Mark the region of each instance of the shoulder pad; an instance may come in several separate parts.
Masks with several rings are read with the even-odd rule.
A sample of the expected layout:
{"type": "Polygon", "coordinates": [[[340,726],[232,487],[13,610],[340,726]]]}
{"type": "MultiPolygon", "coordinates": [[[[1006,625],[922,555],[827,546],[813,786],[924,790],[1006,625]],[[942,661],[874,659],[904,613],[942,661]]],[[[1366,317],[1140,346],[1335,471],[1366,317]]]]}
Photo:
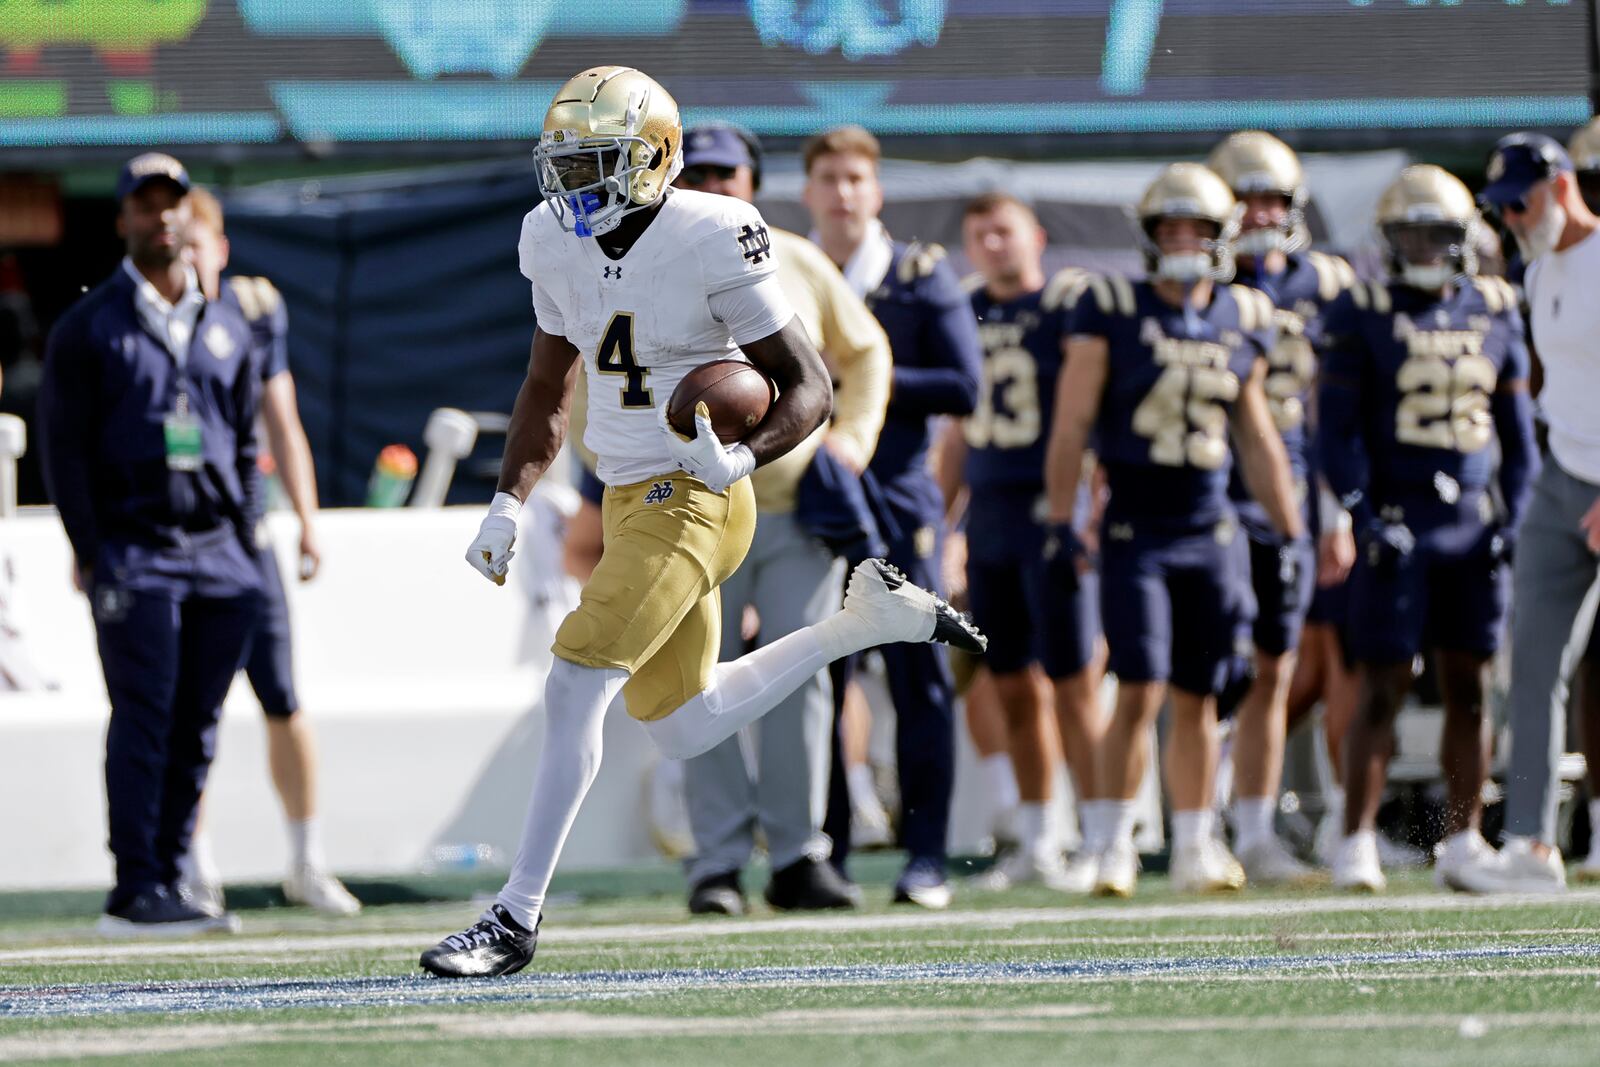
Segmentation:
{"type": "Polygon", "coordinates": [[[920,242],[914,241],[908,244],[897,273],[902,284],[911,284],[932,274],[938,262],[945,258],[946,252],[943,247],[935,243],[924,244],[920,242]]]}
{"type": "Polygon", "coordinates": [[[1325,253],[1313,251],[1308,254],[1308,259],[1316,272],[1318,283],[1318,297],[1323,303],[1331,302],[1339,293],[1355,284],[1354,271],[1343,258],[1325,253]]]}
{"type": "Polygon", "coordinates": [[[1124,278],[1120,276],[1091,275],[1088,280],[1088,288],[1093,293],[1097,306],[1104,315],[1119,315],[1132,318],[1137,310],[1132,285],[1124,278]]]}
{"type": "Polygon", "coordinates": [[[1364,283],[1358,282],[1350,289],[1355,306],[1361,309],[1370,309],[1381,314],[1388,313],[1392,308],[1392,301],[1387,287],[1381,283],[1364,283]]]}
{"type": "Polygon", "coordinates": [[[1517,306],[1516,294],[1508,282],[1499,277],[1475,276],[1471,281],[1483,299],[1491,315],[1499,315],[1517,306]]]}
{"type": "Polygon", "coordinates": [[[1231,284],[1229,288],[1236,302],[1240,323],[1240,328],[1247,333],[1269,328],[1275,323],[1276,309],[1271,300],[1264,292],[1242,284],[1231,284]]]}
{"type": "Polygon", "coordinates": [[[1053,276],[1046,285],[1041,300],[1042,308],[1048,312],[1073,307],[1090,283],[1091,277],[1089,273],[1079,268],[1065,268],[1053,276]]]}
{"type": "Polygon", "coordinates": [[[228,279],[228,283],[237,298],[246,319],[251,322],[269,317],[276,312],[281,302],[281,296],[269,280],[263,277],[236,276],[228,279]]]}

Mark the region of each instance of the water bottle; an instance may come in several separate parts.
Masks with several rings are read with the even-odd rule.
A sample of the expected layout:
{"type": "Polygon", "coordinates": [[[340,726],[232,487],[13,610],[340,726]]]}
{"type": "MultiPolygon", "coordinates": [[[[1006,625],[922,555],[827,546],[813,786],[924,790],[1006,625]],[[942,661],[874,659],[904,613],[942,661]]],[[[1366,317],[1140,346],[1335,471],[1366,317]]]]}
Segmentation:
{"type": "Polygon", "coordinates": [[[370,507],[399,507],[404,505],[418,470],[418,463],[415,455],[407,446],[394,443],[381,450],[369,482],[366,504],[370,507]]]}

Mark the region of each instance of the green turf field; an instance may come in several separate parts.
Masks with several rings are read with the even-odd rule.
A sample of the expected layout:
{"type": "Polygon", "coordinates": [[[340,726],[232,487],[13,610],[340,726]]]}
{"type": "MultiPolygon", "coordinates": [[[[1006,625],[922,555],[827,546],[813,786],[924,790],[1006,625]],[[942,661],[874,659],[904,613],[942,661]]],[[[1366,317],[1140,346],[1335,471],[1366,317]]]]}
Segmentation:
{"type": "Polygon", "coordinates": [[[149,1064],[596,1063],[837,1067],[906,1062],[995,1066],[1022,1063],[1359,1065],[1600,1064],[1600,890],[1559,898],[1487,900],[1435,893],[1421,874],[1399,879],[1385,898],[1356,898],[1323,893],[1257,893],[1201,900],[1174,897],[1159,876],[1146,876],[1133,902],[1084,901],[1033,889],[997,896],[961,895],[952,911],[934,915],[887,906],[888,863],[879,861],[862,914],[686,920],[674,876],[568,879],[547,912],[539,953],[528,972],[509,980],[451,983],[420,977],[417,953],[472,918],[478,905],[460,902],[375,905],[356,921],[338,922],[280,908],[247,909],[241,936],[192,942],[98,942],[88,914],[30,917],[0,900],[0,1062],[62,1059],[149,1064]]]}

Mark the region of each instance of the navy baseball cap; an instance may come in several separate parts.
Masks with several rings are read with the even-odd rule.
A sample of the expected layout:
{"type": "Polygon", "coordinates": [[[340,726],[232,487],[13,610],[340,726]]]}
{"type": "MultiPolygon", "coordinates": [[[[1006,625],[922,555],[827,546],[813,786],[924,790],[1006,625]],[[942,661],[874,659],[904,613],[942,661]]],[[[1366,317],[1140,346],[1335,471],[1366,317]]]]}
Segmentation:
{"type": "Polygon", "coordinates": [[[174,184],[185,194],[191,190],[192,183],[183,165],[172,156],[158,152],[148,152],[135,157],[124,164],[119,174],[116,185],[116,197],[119,202],[151,181],[163,180],[174,184]]]}
{"type": "Polygon", "coordinates": [[[1522,201],[1532,186],[1561,172],[1570,172],[1574,169],[1570,158],[1559,142],[1545,135],[1524,132],[1510,135],[1497,142],[1489,157],[1486,167],[1487,184],[1480,194],[1482,200],[1494,206],[1504,206],[1522,201]]]}
{"type": "Polygon", "coordinates": [[[683,163],[684,167],[707,166],[734,168],[741,166],[754,167],[754,162],[749,149],[737,132],[730,127],[721,125],[707,125],[689,128],[685,133],[683,163]]]}

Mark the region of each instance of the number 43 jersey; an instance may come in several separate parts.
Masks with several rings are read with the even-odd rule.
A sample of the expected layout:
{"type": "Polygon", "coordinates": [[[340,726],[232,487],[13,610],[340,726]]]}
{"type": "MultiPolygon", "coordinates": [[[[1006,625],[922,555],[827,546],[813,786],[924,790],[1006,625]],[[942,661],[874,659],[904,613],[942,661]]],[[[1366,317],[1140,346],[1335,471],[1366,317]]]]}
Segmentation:
{"type": "Polygon", "coordinates": [[[1529,375],[1529,360],[1514,292],[1503,279],[1484,277],[1456,287],[1442,297],[1399,285],[1359,284],[1337,299],[1325,313],[1322,331],[1322,389],[1354,389],[1360,403],[1359,433],[1365,456],[1368,495],[1380,503],[1419,492],[1426,497],[1454,497],[1457,491],[1484,489],[1490,483],[1496,451],[1488,447],[1496,429],[1490,399],[1500,388],[1529,375]]]}
{"type": "Polygon", "coordinates": [[[525,216],[519,244],[520,271],[530,280],[538,326],[547,334],[563,336],[579,350],[588,382],[584,445],[597,456],[596,474],[609,486],[630,485],[675,469],[655,414],[688,371],[711,360],[745,358],[738,347],[780,331],[795,315],[777,280],[769,232],[756,208],[734,197],[672,189],[654,219],[620,260],[608,257],[594,238],[581,238],[563,229],[544,202],[525,216]]]}
{"type": "Polygon", "coordinates": [[[1179,308],[1162,299],[1149,283],[1097,276],[1076,303],[1071,334],[1104,338],[1108,347],[1106,375],[1097,424],[1100,457],[1111,491],[1107,520],[1141,520],[1141,524],[1174,530],[1212,525],[1233,512],[1226,493],[1230,468],[1229,417],[1243,384],[1275,344],[1274,309],[1266,294],[1240,285],[1216,285],[1206,308],[1179,308]]]}
{"type": "Polygon", "coordinates": [[[1071,305],[1090,280],[1085,272],[1069,268],[1057,273],[1043,289],[1005,302],[995,301],[980,284],[971,295],[983,350],[982,374],[976,408],[962,426],[969,447],[965,475],[974,492],[1004,489],[1043,491],[1046,448],[1071,305]]]}

